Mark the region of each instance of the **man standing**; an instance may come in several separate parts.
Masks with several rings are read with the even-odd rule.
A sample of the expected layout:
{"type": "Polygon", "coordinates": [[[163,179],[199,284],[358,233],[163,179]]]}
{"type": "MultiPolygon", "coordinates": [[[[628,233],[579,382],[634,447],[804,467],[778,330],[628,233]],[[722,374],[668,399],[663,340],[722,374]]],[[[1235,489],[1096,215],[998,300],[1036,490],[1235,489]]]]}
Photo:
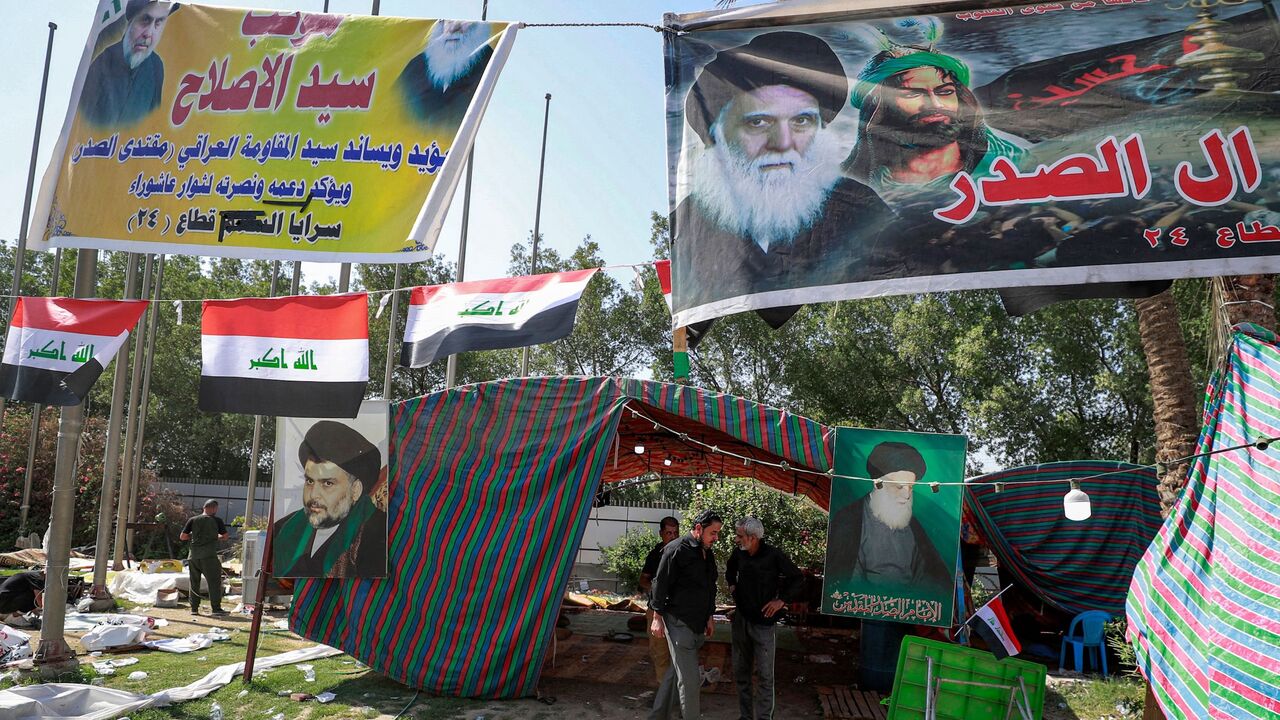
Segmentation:
{"type": "Polygon", "coordinates": [[[706,510],[695,517],[690,534],[665,546],[653,582],[651,607],[655,610],[649,632],[667,640],[671,663],[659,686],[648,720],[668,720],[673,710],[679,709],[684,720],[697,720],[700,716],[700,695],[701,679],[697,654],[706,639],[713,634],[717,568],[711,546],[718,538],[724,522],[715,510],[706,510]]]}
{"type": "MultiPolygon", "coordinates": [[[[924,195],[932,202],[933,195],[950,194],[949,185],[955,174],[964,171],[976,177],[987,174],[996,157],[1005,156],[1017,162],[1026,152],[1012,137],[997,132],[986,125],[982,108],[969,87],[971,70],[961,59],[935,51],[932,41],[927,47],[892,44],[871,58],[856,79],[850,103],[859,110],[857,142],[845,165],[849,175],[872,186],[892,205],[924,195]]],[[[935,42],[941,34],[938,24],[930,39],[935,42]]]]}
{"type": "Polygon", "coordinates": [[[786,604],[799,600],[803,584],[803,575],[791,560],[779,549],[763,542],[764,529],[760,519],[746,516],[735,524],[735,538],[738,546],[727,562],[725,576],[736,606],[732,619],[732,647],[733,667],[739,695],[740,720],[772,720],[774,713],[774,695],[775,625],[782,618],[786,604]],[[759,696],[753,695],[753,674],[759,677],[759,696]]]}
{"type": "Polygon", "coordinates": [[[829,553],[827,576],[838,582],[856,581],[900,587],[911,586],[929,586],[936,592],[945,592],[955,583],[934,544],[913,512],[914,488],[927,471],[923,457],[913,446],[901,442],[884,442],[874,447],[867,460],[867,476],[876,480],[878,487],[869,494],[833,513],[830,519],[828,539],[829,553]]]}
{"type": "Polygon", "coordinates": [[[94,60],[87,71],[79,104],[79,113],[96,127],[125,127],[135,124],[159,105],[164,79],[163,61],[155,52],[170,14],[177,7],[170,3],[147,0],[129,0],[125,8],[126,27],[121,41],[104,49],[94,60]]]}
{"type": "MultiPolygon", "coordinates": [[[[644,562],[638,583],[641,590],[651,597],[653,578],[656,574],[663,550],[668,544],[679,536],[679,520],[672,516],[665,516],[660,522],[660,541],[648,554],[644,562]]],[[[670,656],[665,639],[648,632],[650,654],[657,680],[660,684],[670,664],[670,656]]],[[[646,612],[646,628],[652,625],[654,612],[651,605],[646,612]]]]}
{"type": "Polygon", "coordinates": [[[382,470],[381,453],[377,447],[357,431],[339,422],[324,420],[311,425],[298,449],[298,460],[304,472],[302,507],[274,523],[273,554],[274,574],[279,577],[385,577],[387,561],[387,515],[373,503],[368,494],[379,482],[382,470]]]}
{"type": "Polygon", "coordinates": [[[841,62],[826,42],[804,32],[775,32],[759,35],[743,46],[723,51],[704,67],[685,98],[685,118],[704,146],[689,168],[690,195],[676,208],[673,228],[678,239],[673,249],[674,274],[704,279],[690,284],[692,307],[757,293],[849,281],[867,247],[873,245],[892,215],[885,204],[864,184],[841,176],[839,139],[828,127],[848,102],[848,82],[841,62]]]}
{"type": "Polygon", "coordinates": [[[217,616],[228,614],[221,608],[222,586],[222,570],[218,554],[218,541],[228,539],[227,527],[217,515],[218,505],[217,500],[209,499],[204,503],[203,513],[189,519],[180,534],[180,540],[191,541],[188,562],[192,616],[198,616],[201,596],[200,589],[201,576],[206,580],[212,615],[217,616]]]}
{"type": "Polygon", "coordinates": [[[407,63],[396,82],[396,86],[409,113],[419,120],[441,127],[456,127],[464,116],[493,51],[489,44],[492,27],[489,23],[439,20],[433,26],[424,49],[407,63]]]}

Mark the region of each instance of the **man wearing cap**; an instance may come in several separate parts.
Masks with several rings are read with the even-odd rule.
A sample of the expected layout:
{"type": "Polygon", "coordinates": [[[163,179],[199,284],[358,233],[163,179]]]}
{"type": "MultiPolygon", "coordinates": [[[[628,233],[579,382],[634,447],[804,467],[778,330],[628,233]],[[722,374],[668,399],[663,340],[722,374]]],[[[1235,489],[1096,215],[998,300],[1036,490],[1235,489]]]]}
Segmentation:
{"type": "Polygon", "coordinates": [[[874,187],[892,205],[917,198],[922,191],[928,195],[950,195],[949,184],[956,173],[964,171],[976,177],[988,174],[996,157],[1005,156],[1016,162],[1026,154],[1019,141],[988,126],[978,100],[970,89],[971,76],[969,66],[958,58],[937,51],[934,46],[942,33],[942,24],[934,18],[920,18],[913,23],[924,33],[924,45],[902,45],[883,36],[882,49],[869,60],[857,77],[851,93],[851,105],[859,110],[857,141],[846,163],[847,174],[874,187]]]}
{"type": "Polygon", "coordinates": [[[209,499],[204,503],[203,513],[189,519],[180,533],[181,540],[190,542],[188,566],[190,586],[189,594],[193,616],[198,615],[201,597],[200,581],[203,576],[207,586],[212,616],[228,614],[221,608],[222,586],[222,568],[217,554],[219,541],[228,538],[227,528],[221,518],[217,517],[218,505],[217,500],[209,499]]]}
{"type": "Polygon", "coordinates": [[[914,487],[927,471],[924,459],[913,446],[900,442],[884,442],[874,447],[867,460],[867,475],[881,485],[865,496],[833,513],[830,519],[828,539],[829,557],[826,576],[840,582],[853,581],[900,586],[929,586],[935,590],[944,591],[952,585],[953,581],[934,544],[913,512],[914,487]],[[831,553],[830,548],[838,548],[839,552],[831,553]]]}
{"type": "Polygon", "coordinates": [[[676,209],[674,227],[678,240],[672,251],[676,276],[700,278],[699,283],[682,282],[692,306],[767,291],[844,282],[892,215],[885,204],[863,183],[843,177],[839,163],[844,151],[828,126],[847,104],[848,84],[841,61],[824,40],[801,32],[773,32],[759,35],[745,45],[722,51],[704,67],[685,98],[685,118],[703,146],[689,166],[690,194],[676,209]]]}
{"type": "Polygon", "coordinates": [[[93,125],[101,127],[123,127],[135,124],[159,105],[164,81],[163,61],[155,52],[171,13],[177,6],[171,3],[146,0],[129,0],[125,8],[126,26],[121,41],[104,49],[94,60],[87,71],[79,104],[79,114],[93,125]]]}
{"type": "Polygon", "coordinates": [[[368,494],[380,480],[382,467],[379,449],[354,429],[336,421],[319,421],[309,429],[298,449],[298,458],[304,473],[302,508],[287,515],[274,524],[273,551],[274,574],[280,577],[385,577],[387,559],[386,536],[386,514],[373,503],[368,494]]]}

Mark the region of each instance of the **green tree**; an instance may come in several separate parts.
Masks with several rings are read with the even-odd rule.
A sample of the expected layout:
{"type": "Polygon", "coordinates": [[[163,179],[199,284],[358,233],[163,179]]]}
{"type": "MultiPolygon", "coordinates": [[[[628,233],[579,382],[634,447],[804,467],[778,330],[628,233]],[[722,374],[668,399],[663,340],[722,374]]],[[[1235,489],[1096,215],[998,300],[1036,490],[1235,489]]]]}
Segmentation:
{"type": "Polygon", "coordinates": [[[781,493],[754,481],[708,481],[702,488],[696,490],[683,517],[690,523],[695,516],[708,509],[715,509],[724,518],[724,530],[714,547],[721,566],[735,547],[733,529],[737,521],[749,515],[760,519],[765,529],[765,541],[781,549],[801,568],[818,569],[825,563],[826,543],[827,513],[800,497],[781,493]]]}

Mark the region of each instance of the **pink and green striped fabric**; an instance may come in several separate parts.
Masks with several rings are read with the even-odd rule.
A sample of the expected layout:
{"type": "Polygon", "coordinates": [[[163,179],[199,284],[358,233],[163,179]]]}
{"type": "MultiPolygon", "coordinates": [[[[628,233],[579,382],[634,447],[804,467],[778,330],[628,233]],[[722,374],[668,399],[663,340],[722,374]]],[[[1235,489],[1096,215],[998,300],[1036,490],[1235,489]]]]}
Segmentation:
{"type": "MultiPolygon", "coordinates": [[[[695,453],[670,433],[654,433],[645,416],[744,454],[821,470],[829,466],[828,433],[817,423],[737,398],[659,383],[608,378],[534,378],[469,385],[394,405],[390,446],[389,575],[385,580],[302,580],[296,588],[291,627],[302,636],[336,647],[396,680],[438,695],[486,698],[524,697],[534,694],[570,573],[601,478],[635,477],[655,462],[671,472],[711,470],[712,459],[695,453]],[[654,459],[669,451],[681,457],[670,469],[654,459]],[[633,444],[647,444],[644,455],[633,453],[633,444]]],[[[741,475],[761,474],[768,483],[789,489],[796,484],[793,473],[754,465],[741,475]]],[[[826,485],[813,492],[826,497],[826,485]]]]}
{"type": "MultiPolygon", "coordinates": [[[[1280,718],[1280,447],[1273,444],[1266,450],[1250,447],[1202,457],[1193,464],[1184,493],[1136,569],[1127,604],[1129,638],[1136,648],[1138,664],[1167,718],[1190,719],[1280,718]]],[[[1280,436],[1280,353],[1274,335],[1256,325],[1237,326],[1224,371],[1215,378],[1197,451],[1202,453],[1280,436]]]]}
{"type": "Polygon", "coordinates": [[[982,476],[975,481],[1008,483],[1000,493],[991,485],[970,485],[966,502],[1001,567],[1048,604],[1072,615],[1095,609],[1117,616],[1122,615],[1132,571],[1161,525],[1155,473],[1153,468],[1112,461],[1068,461],[1015,468],[982,476]],[[1081,488],[1091,497],[1092,517],[1080,522],[1068,520],[1063,513],[1063,498],[1072,479],[1081,479],[1081,488]],[[1049,484],[1016,484],[1030,481],[1049,484]]]}

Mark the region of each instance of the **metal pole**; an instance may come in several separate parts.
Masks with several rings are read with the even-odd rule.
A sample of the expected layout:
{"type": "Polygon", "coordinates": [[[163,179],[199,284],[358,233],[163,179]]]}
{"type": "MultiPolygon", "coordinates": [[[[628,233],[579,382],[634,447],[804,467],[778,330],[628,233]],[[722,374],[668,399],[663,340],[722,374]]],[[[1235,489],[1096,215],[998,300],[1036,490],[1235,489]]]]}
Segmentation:
{"type": "MultiPolygon", "coordinates": [[[[544,123],[538,184],[537,189],[537,198],[535,212],[535,223],[533,233],[530,268],[530,274],[536,274],[540,228],[540,218],[546,151],[547,132],[549,119],[549,106],[552,96],[548,92],[545,96],[546,106],[544,112],[544,123]]],[[[529,347],[522,348],[521,371],[521,376],[528,377],[529,347]]]]}
{"type": "MultiPolygon", "coordinates": [[[[246,529],[252,527],[258,472],[258,464],[260,457],[260,445],[263,419],[261,415],[255,415],[252,439],[244,525],[246,529]]],[[[277,290],[277,283],[279,275],[280,261],[273,261],[269,292],[269,297],[275,297],[277,290]]]]}
{"type": "Polygon", "coordinates": [[[399,288],[401,280],[401,264],[396,264],[393,283],[388,335],[383,391],[382,397],[390,400],[391,383],[395,359],[394,352],[395,346],[396,320],[398,315],[399,297],[399,288]]]}
{"type": "MultiPolygon", "coordinates": [[[[157,270],[153,302],[156,312],[151,314],[148,335],[150,342],[145,354],[142,388],[139,405],[136,445],[134,449],[133,458],[131,495],[129,509],[130,517],[137,517],[138,491],[144,444],[150,385],[156,345],[159,305],[163,289],[163,279],[165,263],[165,256],[161,253],[157,258],[157,270]]],[[[128,548],[132,554],[134,534],[130,531],[127,535],[128,548]]]]}
{"type": "MultiPolygon", "coordinates": [[[[474,159],[474,144],[468,152],[461,223],[461,227],[456,276],[454,282],[463,282],[465,275],[465,262],[468,233],[474,159]]],[[[458,359],[457,354],[452,354],[447,357],[445,383],[446,389],[455,386],[457,381],[458,359]]],[[[488,0],[484,0],[482,7],[481,21],[487,20],[487,10],[488,0]]]]}
{"type": "Polygon", "coordinates": [[[290,295],[297,295],[299,292],[301,273],[301,261],[295,261],[293,267],[290,289],[290,295]]]}
{"type": "MultiPolygon", "coordinates": [[[[26,535],[30,498],[34,477],[34,467],[41,430],[39,422],[43,415],[44,405],[35,403],[32,414],[32,425],[30,430],[27,462],[24,473],[24,482],[23,497],[20,513],[19,536],[26,535]]],[[[54,255],[51,277],[51,296],[57,296],[59,287],[61,258],[63,253],[63,248],[57,248],[54,255]]],[[[0,421],[4,415],[0,411],[0,421]]]]}
{"type": "MultiPolygon", "coordinates": [[[[118,571],[124,569],[126,526],[130,519],[129,508],[132,491],[132,475],[134,443],[137,423],[137,408],[141,385],[143,364],[147,343],[148,316],[158,310],[153,306],[149,306],[144,315],[144,321],[134,344],[134,358],[128,404],[128,414],[126,422],[121,465],[121,483],[118,495],[112,568],[118,571]]],[[[148,253],[145,257],[142,287],[139,297],[150,297],[153,270],[154,256],[148,253]]]]}
{"type": "MultiPolygon", "coordinates": [[[[130,347],[127,342],[119,349],[115,364],[111,405],[103,465],[103,473],[94,556],[93,597],[104,599],[112,597],[105,587],[107,570],[108,554],[112,530],[111,521],[120,457],[120,429],[125,414],[124,403],[128,379],[127,374],[130,357],[130,347]]],[[[124,297],[130,299],[138,297],[136,285],[139,257],[137,253],[129,253],[125,282],[124,297]]]]}
{"type": "MultiPolygon", "coordinates": [[[[77,459],[77,452],[84,419],[84,402],[76,405],[63,407],[61,411],[52,497],[52,523],[49,546],[46,550],[46,579],[40,641],[34,661],[51,672],[61,671],[78,665],[74,653],[65,641],[64,634],[66,603],[66,588],[75,511],[76,486],[74,481],[77,459]]],[[[77,264],[74,296],[79,297],[93,297],[96,285],[97,250],[80,249],[77,253],[77,264]]]]}
{"type": "MultiPolygon", "coordinates": [[[[57,25],[49,21],[48,37],[31,153],[29,161],[28,175],[17,245],[14,260],[14,267],[10,295],[15,297],[19,294],[28,238],[28,228],[33,195],[37,161],[47,89],[53,41],[57,25]]],[[[8,399],[0,396],[0,425],[2,425],[8,399]]],[[[13,307],[17,300],[10,299],[9,306],[13,307]]]]}

